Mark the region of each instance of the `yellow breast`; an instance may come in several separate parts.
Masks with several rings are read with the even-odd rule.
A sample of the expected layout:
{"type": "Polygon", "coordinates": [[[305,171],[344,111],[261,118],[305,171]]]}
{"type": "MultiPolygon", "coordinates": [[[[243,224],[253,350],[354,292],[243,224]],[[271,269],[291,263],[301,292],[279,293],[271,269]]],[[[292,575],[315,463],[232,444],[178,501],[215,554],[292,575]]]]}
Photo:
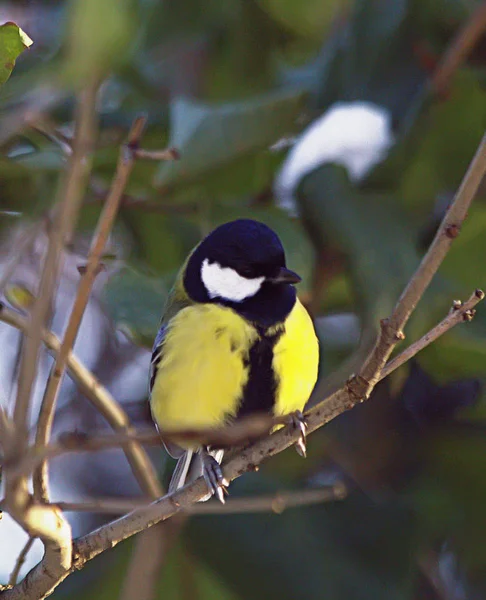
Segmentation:
{"type": "Polygon", "coordinates": [[[295,305],[285,322],[285,334],[281,336],[274,349],[273,367],[279,382],[274,412],[278,415],[283,415],[303,409],[313,389],[317,379],[319,354],[318,342],[310,316],[298,299],[295,305]]]}
{"type": "MultiPolygon", "coordinates": [[[[257,329],[231,309],[211,304],[199,304],[184,308],[170,321],[167,331],[161,360],[158,366],[151,397],[152,413],[160,428],[165,431],[214,427],[222,425],[228,416],[236,416],[249,375],[248,359],[250,348],[258,339],[257,329]]],[[[298,300],[284,324],[284,331],[275,345],[272,364],[277,382],[276,396],[274,400],[274,413],[280,415],[303,409],[317,379],[318,346],[312,322],[305,309],[298,300]]]]}
{"type": "Polygon", "coordinates": [[[230,309],[216,305],[200,304],[184,308],[170,321],[164,344],[163,355],[158,367],[151,398],[151,406],[153,415],[162,430],[171,430],[215,427],[222,424],[226,416],[236,414],[242,392],[248,376],[248,371],[244,360],[257,334],[252,326],[230,309]]]}

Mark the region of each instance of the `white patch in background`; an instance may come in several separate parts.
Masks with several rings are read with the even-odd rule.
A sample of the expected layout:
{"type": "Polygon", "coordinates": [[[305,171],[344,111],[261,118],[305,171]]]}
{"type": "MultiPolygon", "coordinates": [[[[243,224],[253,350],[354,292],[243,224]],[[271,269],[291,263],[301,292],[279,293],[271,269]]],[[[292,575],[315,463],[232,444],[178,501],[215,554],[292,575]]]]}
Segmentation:
{"type": "Polygon", "coordinates": [[[274,182],[274,193],[279,206],[295,214],[296,208],[294,193],[303,177],[321,165],[328,163],[334,163],[346,167],[351,180],[358,183],[373,167],[384,159],[393,143],[393,135],[391,129],[391,115],[385,108],[366,102],[356,101],[347,103],[341,102],[335,103],[320,117],[313,122],[302,134],[295,145],[288,154],[274,182]]]}
{"type": "MultiPolygon", "coordinates": [[[[107,268],[98,276],[84,316],[74,353],[88,369],[92,370],[121,405],[127,408],[133,403],[142,408],[146,395],[151,353],[125,337],[121,341],[116,332],[116,326],[105,313],[102,298],[103,286],[120,265],[116,260],[107,264],[107,268]]],[[[99,453],[65,454],[50,463],[50,492],[53,501],[79,502],[93,496],[105,496],[111,494],[133,496],[139,493],[139,486],[122,451],[116,450],[99,453]]],[[[30,290],[36,290],[47,246],[47,236],[42,228],[36,232],[32,248],[26,248],[17,256],[19,241],[27,232],[26,225],[20,224],[18,230],[10,230],[0,245],[0,277],[12,268],[11,280],[30,290]]],[[[67,431],[99,431],[103,434],[109,430],[106,421],[81,394],[68,374],[63,382],[56,412],[53,437],[67,431]]],[[[5,323],[0,322],[0,347],[5,350],[0,353],[0,406],[12,414],[17,390],[17,354],[21,341],[21,332],[5,323]]],[[[52,323],[52,330],[62,339],[79,282],[78,265],[86,263],[86,254],[65,252],[52,323]]],[[[0,583],[7,583],[16,560],[27,539],[25,532],[4,512],[0,524],[0,583]]],[[[52,355],[42,348],[31,404],[31,428],[36,424],[46,383],[53,361],[52,355]]],[[[66,516],[75,536],[83,535],[100,524],[98,518],[87,513],[68,512],[66,516]]],[[[43,544],[36,540],[21,571],[21,577],[43,557],[43,544]]],[[[8,303],[7,297],[0,295],[0,301],[8,303]]],[[[89,248],[88,238],[82,248],[89,248]]],[[[4,496],[0,482],[0,499],[4,496]]],[[[113,244],[109,249],[114,251],[118,248],[113,244]]],[[[159,460],[155,452],[152,460],[159,460]]]]}
{"type": "Polygon", "coordinates": [[[210,298],[220,297],[226,300],[236,302],[240,302],[255,295],[259,290],[264,280],[264,276],[256,278],[250,279],[240,276],[234,269],[227,267],[223,267],[216,262],[210,263],[208,259],[205,259],[202,264],[201,271],[201,278],[208,294],[210,298]]]}
{"type": "MultiPolygon", "coordinates": [[[[26,543],[29,537],[27,533],[12,519],[8,513],[4,512],[0,524],[0,535],[4,541],[0,546],[0,583],[6,584],[15,565],[16,560],[26,543]]],[[[20,571],[19,581],[42,559],[44,552],[44,548],[40,539],[36,539],[33,544],[20,571]]]]}

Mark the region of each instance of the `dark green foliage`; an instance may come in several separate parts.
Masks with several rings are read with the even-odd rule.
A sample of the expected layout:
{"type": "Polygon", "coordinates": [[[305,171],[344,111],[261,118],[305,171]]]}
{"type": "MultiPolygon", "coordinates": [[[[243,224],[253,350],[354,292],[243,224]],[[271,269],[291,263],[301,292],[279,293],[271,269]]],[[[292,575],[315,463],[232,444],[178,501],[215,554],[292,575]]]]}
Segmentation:
{"type": "MultiPolygon", "coordinates": [[[[15,106],[47,80],[59,94],[48,110],[59,126],[72,120],[72,94],[92,77],[106,77],[100,101],[101,136],[93,157],[93,177],[102,194],[89,187],[81,222],[90,231],[117,161],[119,144],[136,112],[149,114],[143,148],[177,147],[180,161],[137,164],[118,221],[126,263],[103,290],[104,308],[118,327],[123,326],[141,344],[150,348],[165,297],[183,260],[202,235],[228,219],[251,216],[275,228],[287,248],[289,267],[303,275],[302,293],[320,319],[339,312],[356,314],[363,332],[361,353],[383,318],[388,314],[433,236],[448,197],[456,190],[486,126],[485,61],[477,56],[454,74],[446,94],[437,97],[428,84],[431,71],[478,3],[455,0],[367,0],[323,2],[312,0],[179,0],[175,3],[155,0],[82,0],[62,5],[56,28],[63,47],[29,58],[2,88],[0,126],[0,227],[7,232],[18,221],[4,211],[21,211],[24,218],[35,218],[51,204],[65,156],[53,140],[29,129],[4,136],[15,106]],[[291,217],[274,205],[271,185],[286,151],[269,150],[279,139],[295,135],[336,101],[369,100],[391,111],[396,142],[387,159],[356,184],[341,165],[321,165],[301,182],[297,194],[301,218],[291,217]],[[324,282],[322,288],[314,284],[316,264],[324,282]]],[[[486,306],[479,305],[476,320],[454,329],[418,356],[416,365],[404,367],[365,404],[310,438],[308,462],[298,461],[290,450],[231,487],[231,495],[258,494],[301,487],[337,476],[350,481],[351,496],[344,501],[275,514],[193,517],[160,578],[159,598],[244,599],[412,600],[417,597],[423,555],[450,551],[460,567],[448,570],[451,581],[480,598],[486,594],[485,439],[486,396],[481,392],[486,373],[486,306]]],[[[466,299],[475,288],[486,288],[486,196],[484,185],[457,241],[405,332],[411,343],[446,314],[454,298],[466,299]]],[[[97,560],[58,589],[55,598],[111,600],[118,597],[129,554],[129,543],[97,560]]],[[[356,343],[342,336],[337,342],[322,339],[321,379],[314,398],[329,388],[330,367],[344,364],[343,377],[351,372],[347,361],[356,343]]],[[[6,42],[12,62],[23,48],[18,29],[8,26],[17,39],[15,49],[6,42]]]]}

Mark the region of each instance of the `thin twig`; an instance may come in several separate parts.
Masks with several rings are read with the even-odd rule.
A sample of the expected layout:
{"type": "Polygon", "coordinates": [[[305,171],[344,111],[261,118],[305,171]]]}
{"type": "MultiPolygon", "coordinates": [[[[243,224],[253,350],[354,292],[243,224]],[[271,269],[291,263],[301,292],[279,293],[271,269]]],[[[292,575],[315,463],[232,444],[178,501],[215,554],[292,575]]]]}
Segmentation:
{"type": "MultiPolygon", "coordinates": [[[[197,503],[187,508],[184,512],[193,515],[235,514],[269,512],[281,513],[288,508],[307,506],[329,501],[344,499],[347,492],[344,484],[339,484],[320,489],[309,489],[287,492],[283,491],[272,495],[252,496],[240,498],[230,498],[223,504],[216,502],[197,503]]],[[[62,502],[55,502],[56,506],[63,511],[82,512],[88,512],[104,514],[125,514],[137,508],[146,508],[149,502],[140,499],[98,498],[78,503],[62,502]]]]}
{"type": "MultiPolygon", "coordinates": [[[[40,411],[36,437],[36,446],[40,448],[45,446],[49,440],[52,428],[56,403],[69,355],[76,339],[84,312],[88,303],[94,281],[98,273],[98,269],[103,252],[114,222],[122,195],[127,183],[135,162],[134,154],[132,149],[137,147],[146,122],[145,117],[139,117],[134,122],[128,136],[127,144],[122,147],[113,183],[98,224],[88,257],[86,267],[81,279],[65,333],[64,338],[49,376],[40,411]]],[[[35,471],[33,479],[35,497],[48,503],[48,471],[47,462],[43,461],[35,471]]],[[[150,474],[141,480],[142,488],[157,497],[161,491],[156,478],[151,478],[150,474]]]]}
{"type": "Polygon", "coordinates": [[[131,600],[135,598],[139,600],[152,600],[156,592],[156,585],[160,578],[162,564],[170,548],[168,526],[172,526],[175,520],[170,520],[169,522],[160,524],[144,531],[135,539],[129,562],[123,580],[119,600],[131,600]]]}
{"type": "MultiPolygon", "coordinates": [[[[90,168],[89,154],[94,142],[96,127],[96,112],[95,108],[98,83],[93,80],[78,96],[76,106],[76,132],[72,155],[60,187],[55,209],[54,223],[50,230],[48,246],[38,291],[26,331],[20,364],[18,390],[14,411],[15,437],[11,447],[7,449],[6,456],[12,456],[24,450],[28,442],[30,404],[31,394],[37,371],[42,332],[49,313],[54,295],[64,247],[71,240],[82,199],[85,180],[90,168]]],[[[29,491],[26,477],[17,477],[5,472],[5,504],[10,515],[33,537],[39,537],[44,545],[43,571],[51,577],[61,577],[72,567],[72,542],[71,529],[60,510],[35,504],[29,491]]]]}
{"type": "Polygon", "coordinates": [[[68,432],[62,435],[57,441],[41,448],[33,447],[26,450],[20,460],[5,460],[3,465],[10,475],[16,476],[29,474],[40,463],[45,460],[49,460],[67,453],[96,452],[120,447],[132,442],[149,445],[161,445],[162,440],[170,441],[182,439],[193,442],[197,441],[197,445],[207,445],[230,448],[247,445],[252,441],[260,439],[266,435],[277,425],[287,424],[290,420],[289,416],[275,417],[264,414],[259,415],[249,415],[233,423],[219,427],[197,430],[157,431],[153,428],[136,431],[130,428],[124,429],[112,435],[103,435],[89,434],[82,432],[68,432]]]}
{"type": "Polygon", "coordinates": [[[433,75],[431,84],[436,93],[443,94],[447,89],[453,76],[464,62],[481,38],[486,30],[486,3],[482,1],[475,9],[456,35],[442,58],[433,75]]]}
{"type": "MultiPolygon", "coordinates": [[[[437,325],[396,357],[387,363],[381,372],[379,379],[380,381],[409,360],[424,348],[432,343],[454,326],[463,322],[472,320],[475,313],[474,307],[484,298],[484,291],[477,289],[465,303],[456,301],[450,313],[437,325]]],[[[81,434],[74,434],[69,437],[64,436],[64,441],[45,448],[45,456],[52,458],[68,452],[97,451],[120,446],[130,440],[152,445],[160,445],[160,433],[151,431],[132,431],[123,432],[118,436],[88,436],[81,434]]],[[[246,421],[237,422],[235,431],[230,427],[202,432],[198,432],[199,436],[206,436],[207,441],[225,441],[228,446],[240,443],[253,431],[253,418],[249,422],[249,428],[245,429],[246,421]]],[[[263,433],[270,429],[275,423],[275,419],[265,420],[261,424],[263,433]]],[[[193,437],[194,431],[181,431],[171,434],[177,437],[193,437]]],[[[27,472],[32,463],[24,462],[20,468],[23,472],[27,472]]],[[[35,451],[30,460],[38,461],[42,459],[35,451]]],[[[23,461],[29,461],[29,457],[25,456],[23,461]]]]}
{"type": "Polygon", "coordinates": [[[382,320],[380,333],[373,349],[357,376],[348,383],[348,387],[357,401],[367,398],[379,379],[380,374],[397,343],[404,338],[403,330],[408,320],[448,252],[454,240],[458,236],[469,207],[486,172],[486,133],[482,140],[457,192],[453,202],[447,211],[431,245],[416,271],[410,280],[398,301],[390,317],[382,320]]]}
{"type": "Polygon", "coordinates": [[[10,576],[8,585],[11,587],[16,586],[20,571],[26,559],[27,555],[31,548],[35,540],[35,537],[29,537],[27,541],[18,556],[13,570],[10,576]]]}
{"type": "Polygon", "coordinates": [[[454,326],[465,321],[470,321],[474,316],[474,308],[484,297],[484,291],[477,289],[465,303],[454,306],[450,313],[439,323],[432,329],[409,347],[386,364],[380,375],[380,381],[386,377],[400,366],[408,361],[424,348],[432,343],[454,326]]]}
{"type": "Polygon", "coordinates": [[[74,229],[82,199],[85,180],[90,168],[88,157],[94,142],[96,127],[96,112],[95,107],[98,84],[92,83],[78,97],[76,112],[76,129],[72,154],[68,164],[68,168],[59,192],[54,222],[50,230],[48,247],[37,296],[33,306],[20,364],[18,392],[14,412],[14,420],[18,429],[17,444],[20,448],[26,444],[29,425],[28,421],[31,393],[37,370],[38,356],[41,343],[41,333],[46,321],[54,292],[64,246],[70,239],[74,229]]]}
{"type": "MultiPolygon", "coordinates": [[[[360,374],[362,379],[356,378],[312,408],[305,416],[309,433],[319,428],[367,397],[378,380],[385,363],[398,340],[402,337],[401,331],[446,254],[465,217],[466,212],[486,169],[486,135],[475,156],[451,207],[448,211],[430,249],[400,298],[390,319],[383,323],[381,335],[370,357],[360,374]]],[[[45,558],[30,571],[21,583],[0,595],[3,600],[37,600],[47,597],[72,570],[82,568],[87,561],[131,536],[156,524],[189,507],[207,494],[207,485],[202,477],[172,494],[167,495],[146,507],[138,509],[74,541],[73,546],[74,559],[71,568],[53,573],[46,569],[45,558]]],[[[301,433],[294,427],[285,427],[238,453],[222,466],[224,477],[230,481],[259,465],[263,460],[282,451],[297,441],[301,433]]]]}
{"type": "Polygon", "coordinates": [[[10,420],[6,413],[4,408],[0,405],[0,445],[5,453],[7,449],[11,443],[11,439],[14,434],[14,428],[13,421],[10,420]]]}
{"type": "Polygon", "coordinates": [[[148,150],[140,148],[134,149],[134,154],[137,159],[149,160],[156,161],[164,161],[177,160],[180,158],[180,154],[178,150],[174,148],[168,148],[161,150],[148,150]]]}
{"type": "MultiPolygon", "coordinates": [[[[130,427],[129,417],[108,391],[84,365],[77,358],[72,352],[68,356],[67,365],[70,376],[77,384],[81,391],[108,422],[115,432],[129,434],[133,431],[130,427]]],[[[157,476],[150,460],[145,451],[136,440],[127,440],[121,446],[125,453],[136,478],[141,484],[147,476],[156,482],[157,476]]],[[[22,330],[27,326],[27,321],[23,316],[8,308],[0,305],[0,320],[22,330]]],[[[43,343],[55,354],[59,352],[60,346],[60,341],[52,332],[44,330],[42,334],[43,343]]],[[[27,469],[22,473],[29,474],[33,471],[27,469]]],[[[32,448],[34,455],[40,456],[36,450],[32,448]]],[[[32,468],[36,465],[31,464],[32,468]]]]}

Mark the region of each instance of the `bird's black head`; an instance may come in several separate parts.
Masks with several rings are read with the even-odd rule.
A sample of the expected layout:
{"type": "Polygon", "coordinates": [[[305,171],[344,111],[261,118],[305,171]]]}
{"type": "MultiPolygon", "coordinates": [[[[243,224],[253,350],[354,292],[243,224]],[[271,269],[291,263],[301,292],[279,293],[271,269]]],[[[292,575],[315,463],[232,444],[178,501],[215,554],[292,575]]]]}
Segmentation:
{"type": "Polygon", "coordinates": [[[209,234],[196,248],[189,258],[184,276],[184,287],[190,298],[197,302],[222,304],[231,307],[243,316],[263,327],[267,327],[283,321],[294,305],[296,296],[294,284],[300,282],[300,277],[286,268],[284,249],[277,235],[266,225],[250,219],[240,219],[222,225],[209,234]]]}

